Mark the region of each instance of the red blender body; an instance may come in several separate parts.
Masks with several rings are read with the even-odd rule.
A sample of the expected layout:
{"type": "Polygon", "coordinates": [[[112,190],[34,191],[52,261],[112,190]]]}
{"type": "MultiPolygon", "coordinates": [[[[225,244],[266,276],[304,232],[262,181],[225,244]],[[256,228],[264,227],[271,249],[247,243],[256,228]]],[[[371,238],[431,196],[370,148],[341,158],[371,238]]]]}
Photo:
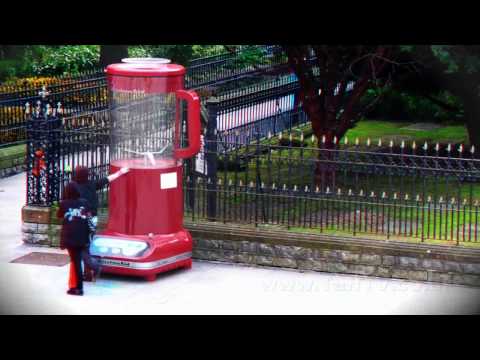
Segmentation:
{"type": "Polygon", "coordinates": [[[181,267],[191,268],[192,239],[190,234],[183,227],[182,159],[194,156],[200,150],[200,105],[197,93],[183,90],[185,68],[176,64],[129,62],[108,66],[106,71],[111,98],[112,136],[110,151],[110,173],[114,173],[126,166],[131,171],[110,183],[109,200],[109,216],[106,230],[99,233],[93,239],[90,250],[92,255],[100,257],[104,272],[127,275],[142,276],[152,281],[158,273],[181,267]],[[182,147],[182,120],[181,101],[187,101],[187,113],[188,147],[182,147]]]}

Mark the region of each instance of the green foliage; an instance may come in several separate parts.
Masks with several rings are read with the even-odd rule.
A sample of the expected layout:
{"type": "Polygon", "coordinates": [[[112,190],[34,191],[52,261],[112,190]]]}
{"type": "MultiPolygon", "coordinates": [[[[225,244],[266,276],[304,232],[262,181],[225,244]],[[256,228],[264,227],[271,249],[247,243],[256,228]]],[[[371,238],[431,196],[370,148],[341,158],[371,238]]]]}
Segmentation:
{"type": "MultiPolygon", "coordinates": [[[[398,121],[435,122],[449,122],[456,121],[461,114],[449,111],[435,103],[424,97],[406,92],[387,88],[381,102],[367,115],[373,118],[385,118],[398,121]]],[[[445,91],[436,96],[436,98],[449,106],[461,108],[461,104],[458,99],[445,91]]],[[[363,103],[368,104],[374,99],[379,96],[379,90],[375,89],[370,89],[366,94],[362,100],[363,103]]]]}
{"type": "Polygon", "coordinates": [[[27,71],[34,75],[57,75],[69,73],[75,73],[96,68],[98,65],[100,50],[98,45],[76,45],[74,46],[40,46],[32,47],[26,56],[29,60],[26,65],[27,71]]]}
{"type": "Polygon", "coordinates": [[[265,59],[262,49],[252,45],[253,46],[247,46],[239,55],[236,61],[240,64],[248,66],[249,65],[259,65],[264,63],[265,59]]]}
{"type": "Polygon", "coordinates": [[[223,45],[192,45],[193,57],[194,58],[198,58],[212,56],[225,52],[225,49],[223,45]]]}
{"type": "Polygon", "coordinates": [[[0,82],[2,82],[14,77],[17,76],[18,70],[17,61],[13,60],[0,60],[0,82]]]}
{"type": "Polygon", "coordinates": [[[129,57],[136,58],[140,58],[149,57],[150,55],[148,48],[147,48],[144,46],[129,46],[128,51],[129,57]]]}

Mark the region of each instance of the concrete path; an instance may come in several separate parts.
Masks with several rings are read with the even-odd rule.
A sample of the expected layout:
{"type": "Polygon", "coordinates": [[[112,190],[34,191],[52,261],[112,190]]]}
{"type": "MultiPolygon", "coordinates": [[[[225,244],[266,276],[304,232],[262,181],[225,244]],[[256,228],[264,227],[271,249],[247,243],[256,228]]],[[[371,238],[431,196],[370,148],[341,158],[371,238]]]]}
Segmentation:
{"type": "Polygon", "coordinates": [[[192,270],[180,270],[159,276],[156,282],[149,283],[142,280],[104,275],[96,284],[85,284],[85,297],[73,297],[65,294],[67,281],[68,266],[56,267],[10,263],[10,261],[34,251],[65,253],[61,250],[25,246],[22,242],[20,211],[25,199],[25,175],[20,175],[0,180],[0,313],[5,314],[466,314],[475,313],[479,311],[480,289],[461,286],[441,285],[343,275],[263,268],[195,261],[192,270]]]}

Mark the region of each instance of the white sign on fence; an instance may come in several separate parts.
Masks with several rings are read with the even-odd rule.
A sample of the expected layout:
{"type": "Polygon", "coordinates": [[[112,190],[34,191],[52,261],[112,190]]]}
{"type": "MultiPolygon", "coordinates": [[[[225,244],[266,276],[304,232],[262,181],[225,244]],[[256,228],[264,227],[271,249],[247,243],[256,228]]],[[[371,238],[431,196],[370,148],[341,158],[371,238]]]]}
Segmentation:
{"type": "Polygon", "coordinates": [[[200,150],[195,159],[195,171],[202,174],[206,176],[207,174],[207,170],[205,158],[204,143],[204,137],[202,134],[200,137],[200,150]]]}

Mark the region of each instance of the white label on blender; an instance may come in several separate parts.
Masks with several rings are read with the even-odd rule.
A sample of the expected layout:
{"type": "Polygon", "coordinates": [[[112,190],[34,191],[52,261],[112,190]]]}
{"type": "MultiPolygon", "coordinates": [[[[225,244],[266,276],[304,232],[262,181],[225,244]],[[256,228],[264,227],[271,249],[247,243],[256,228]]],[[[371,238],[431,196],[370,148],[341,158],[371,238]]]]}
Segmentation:
{"type": "Polygon", "coordinates": [[[174,172],[173,173],[169,173],[161,174],[160,183],[161,189],[168,189],[177,188],[177,174],[178,173],[174,172]]]}

